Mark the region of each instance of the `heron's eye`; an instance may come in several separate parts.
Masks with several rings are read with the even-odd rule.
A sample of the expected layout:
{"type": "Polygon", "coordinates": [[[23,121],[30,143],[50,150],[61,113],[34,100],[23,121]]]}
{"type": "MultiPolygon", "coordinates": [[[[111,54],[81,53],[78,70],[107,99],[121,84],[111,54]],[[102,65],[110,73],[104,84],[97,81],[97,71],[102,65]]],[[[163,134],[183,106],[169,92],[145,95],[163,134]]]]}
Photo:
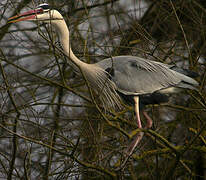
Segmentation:
{"type": "Polygon", "coordinates": [[[40,8],[38,9],[37,10],[37,14],[43,14],[44,12],[45,11],[41,8],[40,8]]]}

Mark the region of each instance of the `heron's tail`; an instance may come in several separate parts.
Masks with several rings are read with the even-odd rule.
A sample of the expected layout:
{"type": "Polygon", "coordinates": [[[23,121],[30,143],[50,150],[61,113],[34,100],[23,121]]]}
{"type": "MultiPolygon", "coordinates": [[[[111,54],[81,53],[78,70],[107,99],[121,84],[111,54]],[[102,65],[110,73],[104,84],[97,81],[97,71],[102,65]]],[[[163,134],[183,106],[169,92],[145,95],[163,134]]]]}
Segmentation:
{"type": "Polygon", "coordinates": [[[171,66],[173,67],[169,68],[175,71],[185,75],[192,78],[196,78],[200,76],[199,75],[198,73],[187,69],[183,69],[175,66],[171,66]]]}

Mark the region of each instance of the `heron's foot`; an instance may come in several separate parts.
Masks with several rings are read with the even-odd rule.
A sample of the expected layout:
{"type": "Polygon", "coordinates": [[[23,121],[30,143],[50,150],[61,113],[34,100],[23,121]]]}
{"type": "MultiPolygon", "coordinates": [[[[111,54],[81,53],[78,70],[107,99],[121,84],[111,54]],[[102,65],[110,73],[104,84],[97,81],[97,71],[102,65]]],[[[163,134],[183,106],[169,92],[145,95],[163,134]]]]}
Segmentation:
{"type": "Polygon", "coordinates": [[[141,132],[137,133],[134,139],[127,149],[125,153],[127,156],[133,155],[132,154],[135,148],[139,143],[143,137],[144,133],[145,132],[141,132]]]}
{"type": "Polygon", "coordinates": [[[128,161],[128,160],[131,156],[134,151],[134,150],[141,140],[143,138],[144,132],[138,132],[135,137],[131,144],[129,146],[124,153],[124,157],[123,162],[120,160],[114,165],[118,168],[116,168],[117,171],[123,169],[124,169],[125,166],[128,161]]]}

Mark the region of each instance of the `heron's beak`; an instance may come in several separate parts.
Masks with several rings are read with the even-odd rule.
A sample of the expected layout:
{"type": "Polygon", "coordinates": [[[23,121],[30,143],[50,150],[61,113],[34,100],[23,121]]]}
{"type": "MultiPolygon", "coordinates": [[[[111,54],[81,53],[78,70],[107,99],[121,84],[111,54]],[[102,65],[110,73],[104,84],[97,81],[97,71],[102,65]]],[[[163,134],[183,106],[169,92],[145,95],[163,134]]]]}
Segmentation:
{"type": "Polygon", "coordinates": [[[10,18],[9,18],[7,23],[13,23],[21,21],[29,20],[33,20],[37,18],[37,16],[36,18],[37,14],[39,14],[43,13],[43,9],[34,9],[36,10],[31,10],[21,14],[14,16],[10,18]]]}

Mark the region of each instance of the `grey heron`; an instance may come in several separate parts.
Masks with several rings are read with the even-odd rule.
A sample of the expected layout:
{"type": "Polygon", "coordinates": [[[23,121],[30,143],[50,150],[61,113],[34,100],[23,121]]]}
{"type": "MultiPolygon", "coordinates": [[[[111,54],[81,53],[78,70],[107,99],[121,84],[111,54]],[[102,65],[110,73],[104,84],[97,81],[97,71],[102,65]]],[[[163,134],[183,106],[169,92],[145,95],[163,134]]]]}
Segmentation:
{"type": "MultiPolygon", "coordinates": [[[[153,104],[159,104],[168,101],[168,93],[173,93],[176,89],[181,88],[194,89],[194,86],[198,85],[197,81],[190,77],[189,71],[179,70],[173,66],[154,61],[148,60],[143,58],[132,56],[121,56],[111,57],[94,64],[88,64],[82,61],[75,56],[71,48],[69,38],[69,31],[64,19],[58,11],[50,8],[48,4],[45,3],[40,5],[35,9],[29,11],[10,18],[8,22],[10,23],[28,20],[37,21],[42,21],[46,23],[49,23],[54,26],[60,39],[63,50],[66,55],[73,63],[74,68],[79,68],[88,82],[89,86],[97,92],[100,92],[99,96],[105,109],[114,108],[121,108],[122,104],[122,101],[134,104],[137,121],[137,127],[142,128],[140,117],[140,110],[142,110],[144,105],[153,104]]],[[[141,132],[136,134],[134,139],[126,151],[127,155],[130,156],[143,136],[143,132],[141,132]]],[[[152,125],[152,120],[144,110],[143,113],[147,121],[145,128],[150,128],[152,125]]]]}

